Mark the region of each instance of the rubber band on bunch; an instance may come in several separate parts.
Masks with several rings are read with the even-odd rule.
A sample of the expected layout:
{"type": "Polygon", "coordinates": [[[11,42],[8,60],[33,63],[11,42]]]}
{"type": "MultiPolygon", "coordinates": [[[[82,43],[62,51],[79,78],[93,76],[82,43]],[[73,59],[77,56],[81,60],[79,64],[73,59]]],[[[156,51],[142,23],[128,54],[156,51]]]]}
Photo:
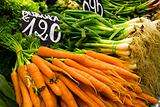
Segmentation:
{"type": "Polygon", "coordinates": [[[112,42],[112,51],[115,55],[116,52],[116,50],[117,44],[115,42],[112,42]]]}

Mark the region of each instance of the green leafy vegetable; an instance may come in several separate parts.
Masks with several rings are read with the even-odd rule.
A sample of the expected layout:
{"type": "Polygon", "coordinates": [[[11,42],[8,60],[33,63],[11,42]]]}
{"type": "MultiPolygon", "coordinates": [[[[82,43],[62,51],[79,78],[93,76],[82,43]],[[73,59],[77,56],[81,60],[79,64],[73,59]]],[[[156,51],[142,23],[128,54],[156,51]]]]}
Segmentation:
{"type": "Polygon", "coordinates": [[[13,100],[14,102],[15,100],[15,95],[13,90],[9,85],[4,76],[0,74],[0,84],[1,82],[0,87],[0,91],[7,97],[13,100]]]}

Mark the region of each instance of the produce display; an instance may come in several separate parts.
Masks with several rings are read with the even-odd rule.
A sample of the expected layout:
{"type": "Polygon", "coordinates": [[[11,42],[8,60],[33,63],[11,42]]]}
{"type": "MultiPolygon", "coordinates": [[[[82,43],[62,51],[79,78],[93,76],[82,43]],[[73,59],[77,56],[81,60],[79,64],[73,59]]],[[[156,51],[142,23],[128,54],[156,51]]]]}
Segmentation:
{"type": "Polygon", "coordinates": [[[73,107],[147,107],[158,106],[158,97],[160,97],[160,55],[160,1],[158,0],[73,0],[24,0],[0,0],[0,50],[0,83],[0,107],[73,107]]]}

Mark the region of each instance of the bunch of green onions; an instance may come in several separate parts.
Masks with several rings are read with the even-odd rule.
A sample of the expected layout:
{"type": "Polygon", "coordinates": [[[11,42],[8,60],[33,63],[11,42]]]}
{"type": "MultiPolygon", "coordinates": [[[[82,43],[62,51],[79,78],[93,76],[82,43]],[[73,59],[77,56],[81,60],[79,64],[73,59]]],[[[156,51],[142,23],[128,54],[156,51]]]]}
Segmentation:
{"type": "Polygon", "coordinates": [[[108,17],[108,13],[114,14],[111,16],[115,15],[117,16],[121,15],[119,16],[124,16],[124,17],[137,15],[139,16],[141,14],[145,13],[146,11],[155,9],[160,3],[159,0],[128,0],[130,1],[126,0],[102,0],[103,8],[104,6],[104,11],[108,17]]]}
{"type": "Polygon", "coordinates": [[[60,30],[63,34],[63,45],[65,45],[67,49],[72,51],[76,48],[85,49],[90,49],[109,54],[115,54],[119,56],[125,56],[125,57],[130,55],[130,47],[129,47],[133,40],[132,38],[126,38],[130,35],[136,32],[136,31],[140,31],[143,30],[143,23],[145,22],[150,24],[150,26],[158,26],[159,21],[155,21],[151,22],[150,20],[143,17],[141,18],[135,18],[126,22],[118,24],[113,24],[99,15],[94,13],[94,12],[78,10],[66,10],[59,14],[54,12],[50,13],[50,14],[59,16],[61,20],[61,25],[60,23],[61,30],[60,30]]]}

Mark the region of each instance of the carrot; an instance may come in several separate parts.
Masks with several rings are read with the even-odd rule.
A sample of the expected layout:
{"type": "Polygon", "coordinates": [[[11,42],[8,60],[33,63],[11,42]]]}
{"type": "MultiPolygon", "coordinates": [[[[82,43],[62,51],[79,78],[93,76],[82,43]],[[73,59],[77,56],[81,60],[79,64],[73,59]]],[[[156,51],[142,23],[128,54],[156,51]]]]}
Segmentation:
{"type": "Polygon", "coordinates": [[[151,103],[155,104],[159,101],[157,99],[151,96],[144,93],[141,93],[140,96],[144,98],[151,103]]]}
{"type": "Polygon", "coordinates": [[[40,71],[37,66],[33,63],[29,63],[31,64],[27,64],[28,73],[29,73],[36,85],[38,89],[46,86],[44,80],[44,79],[40,71]]]}
{"type": "Polygon", "coordinates": [[[45,64],[52,70],[57,72],[62,71],[62,69],[58,67],[47,61],[43,59],[42,59],[45,64]]]}
{"type": "Polygon", "coordinates": [[[105,103],[106,107],[114,107],[111,103],[105,100],[102,101],[105,103]]]}
{"type": "Polygon", "coordinates": [[[133,104],[131,100],[132,99],[130,99],[127,97],[121,96],[120,98],[125,105],[129,106],[133,106],[133,104]]]}
{"type": "MultiPolygon", "coordinates": [[[[111,100],[109,100],[105,98],[106,99],[103,98],[104,103],[109,106],[106,107],[110,107],[111,104],[111,107],[120,107],[115,104],[119,102],[114,102],[111,100]]],[[[120,104],[121,104],[121,103],[120,102],[120,104]]]]}
{"type": "Polygon", "coordinates": [[[139,76],[138,76],[134,74],[129,71],[119,67],[105,62],[98,60],[92,61],[84,57],[82,57],[81,60],[76,60],[76,61],[85,66],[88,67],[94,68],[102,70],[115,70],[117,73],[125,76],[133,79],[139,79],[139,76]]]}
{"type": "Polygon", "coordinates": [[[70,66],[83,71],[93,76],[99,80],[105,83],[105,84],[112,85],[113,87],[113,82],[107,78],[106,77],[94,72],[91,70],[85,67],[70,59],[65,59],[64,62],[66,64],[69,66],[70,66]]]}
{"type": "Polygon", "coordinates": [[[121,84],[119,85],[126,87],[124,88],[130,87],[128,88],[132,88],[130,84],[131,83],[129,83],[125,80],[120,79],[113,76],[107,76],[105,77],[109,78],[117,83],[121,84]]]}
{"type": "Polygon", "coordinates": [[[28,79],[27,79],[29,76],[27,70],[26,65],[20,65],[18,68],[18,74],[24,83],[27,88],[28,86],[28,79]]]}
{"type": "Polygon", "coordinates": [[[100,61],[96,62],[94,62],[90,60],[83,55],[70,53],[71,52],[65,52],[58,50],[51,49],[46,47],[40,47],[38,50],[38,54],[41,56],[50,57],[63,58],[67,58],[72,59],[89,67],[91,67],[101,69],[115,69],[117,72],[129,77],[135,78],[135,79],[139,78],[137,75],[133,74],[130,72],[119,67],[106,63],[105,65],[101,64],[100,63],[99,65],[100,61]]]}
{"type": "Polygon", "coordinates": [[[91,85],[91,82],[86,78],[82,75],[78,73],[72,69],[70,69],[72,68],[68,66],[59,60],[60,59],[54,58],[52,61],[52,63],[59,67],[63,69],[74,78],[87,85],[91,85]]]}
{"type": "Polygon", "coordinates": [[[142,90],[139,83],[133,80],[128,80],[128,81],[131,85],[133,87],[132,90],[138,94],[142,93],[142,90]]]}
{"type": "Polygon", "coordinates": [[[51,82],[45,75],[43,75],[45,82],[51,89],[53,91],[55,95],[60,96],[62,95],[62,92],[58,86],[57,87],[56,81],[54,82],[55,81],[51,82]]]}
{"type": "Polygon", "coordinates": [[[116,71],[112,70],[103,70],[101,71],[107,75],[111,75],[118,78],[118,79],[125,80],[125,79],[120,76],[116,71]]]}
{"type": "Polygon", "coordinates": [[[29,73],[36,85],[39,90],[41,90],[40,93],[40,94],[42,97],[45,103],[46,107],[53,107],[54,104],[53,103],[52,98],[46,86],[42,75],[38,68],[34,63],[29,63],[31,64],[27,64],[27,68],[29,73]]]}
{"type": "Polygon", "coordinates": [[[41,107],[46,107],[44,102],[45,101],[41,100],[41,107]]]}
{"type": "Polygon", "coordinates": [[[67,72],[60,68],[47,61],[43,59],[44,63],[52,70],[56,72],[60,72],[65,74],[71,78],[72,78],[67,72]]]}
{"type": "Polygon", "coordinates": [[[60,102],[60,107],[67,107],[67,106],[62,99],[60,102]]]}
{"type": "Polygon", "coordinates": [[[38,51],[38,55],[45,57],[50,57],[61,58],[65,58],[74,59],[72,60],[77,59],[77,60],[81,59],[81,55],[77,54],[74,54],[70,52],[64,52],[60,50],[57,50],[46,47],[40,46],[42,47],[39,47],[38,51]]]}
{"type": "Polygon", "coordinates": [[[92,57],[100,60],[114,65],[118,66],[127,70],[130,70],[128,68],[124,66],[120,59],[110,56],[105,54],[99,53],[89,50],[85,51],[86,54],[92,57]]]}
{"type": "Polygon", "coordinates": [[[113,105],[106,101],[103,101],[106,106],[107,107],[115,107],[113,105]]]}
{"type": "Polygon", "coordinates": [[[93,68],[88,68],[91,70],[104,76],[107,74],[104,73],[100,70],[93,68]]]}
{"type": "Polygon", "coordinates": [[[40,107],[40,100],[38,96],[34,91],[34,88],[32,83],[31,80],[27,79],[28,77],[29,79],[29,74],[28,74],[26,65],[20,65],[18,68],[18,73],[24,84],[28,89],[29,91],[30,97],[34,107],[40,107]]]}
{"type": "Polygon", "coordinates": [[[133,97],[131,98],[138,98],[138,96],[135,92],[131,91],[128,91],[129,95],[133,97]]]}
{"type": "Polygon", "coordinates": [[[16,101],[19,106],[23,105],[22,104],[22,97],[19,83],[18,80],[19,82],[18,76],[16,71],[12,71],[11,76],[12,81],[14,88],[16,97],[16,101]]]}
{"type": "Polygon", "coordinates": [[[148,107],[144,102],[138,99],[133,99],[133,101],[132,101],[134,105],[137,104],[141,106],[142,107],[148,107]]]}
{"type": "Polygon", "coordinates": [[[37,65],[37,66],[41,71],[42,72],[50,79],[54,78],[55,77],[55,73],[43,62],[42,58],[36,55],[32,55],[32,59],[31,59],[33,63],[37,65]]]}
{"type": "Polygon", "coordinates": [[[21,79],[20,77],[19,79],[20,89],[21,89],[23,100],[23,107],[32,107],[33,105],[31,99],[29,95],[29,93],[22,80],[21,79]]]}
{"type": "Polygon", "coordinates": [[[98,91],[102,93],[107,97],[115,101],[117,101],[121,102],[118,97],[114,94],[111,88],[102,82],[98,80],[90,75],[82,71],[78,70],[74,68],[71,69],[73,70],[87,78],[88,78],[98,91]]]}
{"type": "Polygon", "coordinates": [[[78,107],[78,106],[72,94],[68,89],[64,83],[60,80],[59,81],[58,79],[57,84],[62,91],[62,96],[60,96],[61,98],[67,106],[68,107],[78,107]]]}
{"type": "Polygon", "coordinates": [[[110,64],[102,61],[97,60],[97,63],[105,65],[107,68],[113,72],[114,71],[121,75],[123,75],[126,79],[126,77],[130,79],[136,79],[136,80],[140,78],[139,76],[133,73],[128,70],[122,68],[115,65],[110,64]]]}
{"type": "Polygon", "coordinates": [[[79,98],[76,99],[76,100],[79,106],[80,107],[89,107],[86,103],[79,98]]]}
{"type": "Polygon", "coordinates": [[[76,84],[62,75],[59,75],[60,80],[62,80],[69,89],[80,98],[82,98],[80,99],[87,103],[90,107],[99,107],[99,105],[95,102],[82,91],[76,84]]]}
{"type": "Polygon", "coordinates": [[[94,90],[92,90],[92,88],[85,85],[80,85],[80,87],[82,90],[84,92],[92,99],[101,107],[106,107],[104,103],[98,98],[94,92],[94,90]]]}
{"type": "Polygon", "coordinates": [[[86,54],[83,54],[83,56],[92,61],[96,61],[94,60],[96,59],[86,54]]]}
{"type": "Polygon", "coordinates": [[[34,87],[33,89],[32,84],[29,88],[30,97],[34,107],[41,107],[40,104],[41,106],[40,102],[40,99],[38,95],[34,92],[34,87]]]}
{"type": "Polygon", "coordinates": [[[113,107],[118,107],[116,103],[112,101],[109,101],[113,107]]]}
{"type": "Polygon", "coordinates": [[[57,101],[56,95],[54,94],[53,93],[49,88],[49,93],[51,94],[53,103],[54,104],[53,107],[57,107],[58,106],[57,101]]]}
{"type": "Polygon", "coordinates": [[[132,107],[134,106],[129,106],[124,104],[116,103],[114,104],[118,107],[132,107]]]}

